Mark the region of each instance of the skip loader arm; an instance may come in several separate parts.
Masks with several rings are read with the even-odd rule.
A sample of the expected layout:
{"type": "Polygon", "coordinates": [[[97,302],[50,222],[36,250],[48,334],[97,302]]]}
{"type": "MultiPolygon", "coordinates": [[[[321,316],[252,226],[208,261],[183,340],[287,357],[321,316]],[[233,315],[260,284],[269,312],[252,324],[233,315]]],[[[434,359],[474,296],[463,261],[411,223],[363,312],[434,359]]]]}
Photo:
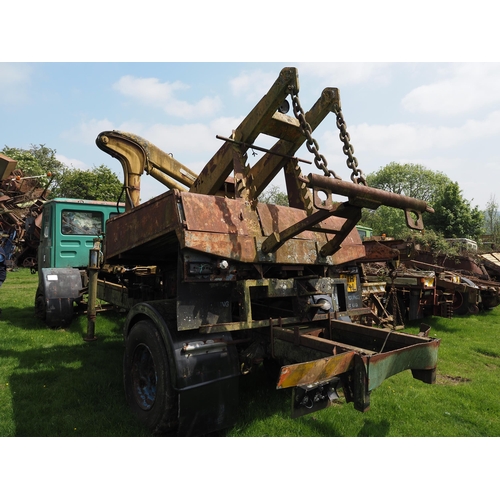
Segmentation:
{"type": "MultiPolygon", "coordinates": [[[[273,232],[262,245],[262,251],[266,254],[274,252],[290,239],[307,230],[324,230],[320,223],[333,216],[345,220],[343,226],[320,252],[323,257],[334,254],[359,221],[362,207],[375,209],[382,204],[404,210],[408,227],[418,230],[423,230],[422,212],[433,212],[426,202],[368,187],[365,183],[343,181],[323,164],[324,176],[311,174],[305,179],[297,163],[303,161],[293,156],[307,140],[308,149],[316,148],[315,164],[319,168],[317,146],[310,135],[329,113],[333,112],[345,141],[346,134],[342,116],[339,91],[335,88],[326,88],[309,112],[303,114],[298,99],[299,84],[297,70],[293,68],[284,68],[270,90],[245,118],[201,172],[190,189],[190,193],[213,194],[221,191],[224,180],[234,171],[235,187],[235,196],[254,203],[280,170],[284,170],[289,206],[305,210],[308,217],[280,232],[273,232]],[[261,133],[279,139],[270,150],[258,149],[267,153],[251,168],[246,165],[246,152],[261,133]],[[280,112],[280,105],[290,95],[296,117],[290,117],[280,112]],[[341,204],[332,202],[332,194],[340,194],[348,197],[349,201],[341,204]],[[326,196],[326,201],[320,198],[321,192],[326,196]]],[[[344,144],[344,152],[354,160],[351,147],[344,144]]],[[[355,167],[351,179],[357,171],[355,167]]]]}
{"type": "MultiPolygon", "coordinates": [[[[245,118],[239,126],[233,131],[231,139],[247,144],[252,144],[274,118],[278,116],[277,110],[289,94],[292,88],[299,88],[297,68],[284,68],[275,82],[268,92],[245,118]]],[[[237,172],[241,168],[239,164],[248,147],[242,146],[239,151],[230,142],[226,142],[206,165],[190,189],[191,193],[206,194],[215,194],[220,190],[223,183],[234,169],[236,177],[241,174],[241,177],[235,181],[241,183],[240,189],[236,188],[240,193],[245,187],[245,182],[243,172],[237,172]],[[235,153],[237,157],[235,162],[235,153]]]]}
{"type": "Polygon", "coordinates": [[[140,204],[140,177],[145,172],[149,174],[170,189],[177,189],[185,192],[193,183],[197,176],[194,172],[148,141],[134,134],[117,131],[106,131],[99,134],[96,140],[97,146],[105,152],[118,159],[122,165],[124,172],[124,185],[127,191],[126,204],[127,211],[140,204]]]}

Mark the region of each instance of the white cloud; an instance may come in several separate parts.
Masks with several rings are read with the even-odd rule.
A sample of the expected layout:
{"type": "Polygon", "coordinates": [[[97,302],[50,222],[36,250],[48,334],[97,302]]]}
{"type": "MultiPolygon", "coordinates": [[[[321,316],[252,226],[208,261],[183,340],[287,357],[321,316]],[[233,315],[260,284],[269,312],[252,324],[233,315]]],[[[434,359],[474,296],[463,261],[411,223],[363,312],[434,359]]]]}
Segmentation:
{"type": "MultiPolygon", "coordinates": [[[[348,127],[354,150],[373,152],[379,154],[385,153],[390,156],[408,154],[413,154],[434,149],[449,149],[478,139],[496,136],[500,133],[500,111],[491,112],[484,120],[468,120],[456,127],[409,124],[410,123],[399,123],[387,125],[370,125],[365,123],[348,127]]],[[[327,140],[338,141],[338,131],[325,132],[327,140]]]]}
{"type": "Polygon", "coordinates": [[[207,125],[197,123],[178,126],[161,124],[155,124],[146,128],[143,132],[143,137],[164,151],[173,154],[182,164],[182,160],[178,152],[190,151],[189,153],[210,150],[210,144],[216,141],[215,137],[211,134],[207,125]]]}
{"type": "MultiPolygon", "coordinates": [[[[86,122],[82,122],[72,129],[61,134],[63,138],[89,145],[95,143],[95,139],[101,132],[111,130],[118,130],[135,134],[147,140],[167,153],[172,153],[177,160],[187,165],[189,160],[205,164],[222,145],[223,141],[216,138],[216,135],[227,137],[231,136],[231,131],[239,125],[243,117],[221,117],[206,124],[200,123],[177,125],[158,123],[148,125],[135,121],[130,121],[114,124],[106,119],[93,119],[86,122]]],[[[64,163],[72,162],[76,166],[78,161],[65,158],[64,163]]]]}
{"type": "Polygon", "coordinates": [[[241,118],[225,117],[221,117],[207,124],[197,123],[182,125],[171,125],[158,123],[144,128],[137,133],[151,142],[164,151],[172,153],[183,164],[182,155],[188,153],[190,158],[201,155],[205,163],[211,158],[222,145],[222,141],[216,138],[217,135],[228,137],[233,129],[237,127],[241,121],[241,118]]]}
{"type": "Polygon", "coordinates": [[[88,170],[91,168],[90,167],[80,160],[76,159],[72,159],[60,154],[56,154],[56,158],[65,165],[73,167],[77,169],[84,170],[88,170]]]}
{"type": "Polygon", "coordinates": [[[31,81],[32,69],[29,65],[18,63],[0,63],[0,101],[9,104],[17,103],[25,101],[27,97],[27,87],[31,81]]]}
{"type": "Polygon", "coordinates": [[[188,119],[201,116],[210,116],[221,108],[221,101],[219,97],[205,97],[193,104],[178,99],[174,96],[178,91],[187,90],[189,86],[179,81],[171,82],[161,82],[156,78],[138,78],[129,75],[121,77],[112,87],[123,95],[131,97],[140,101],[148,105],[161,108],[169,115],[188,119]]]}
{"type": "Polygon", "coordinates": [[[351,84],[359,84],[367,82],[375,82],[383,84],[388,83],[391,77],[390,63],[376,63],[372,62],[360,63],[303,63],[299,65],[299,74],[316,78],[330,86],[334,82],[335,86],[339,86],[351,84]]]}
{"type": "Polygon", "coordinates": [[[463,113],[470,113],[487,106],[500,104],[500,63],[459,63],[449,65],[439,81],[418,87],[407,94],[402,100],[403,107],[410,112],[429,113],[443,115],[457,115],[463,113]]]}
{"type": "Polygon", "coordinates": [[[93,119],[86,122],[82,122],[77,126],[70,130],[61,133],[61,137],[69,140],[86,144],[94,144],[99,133],[105,131],[114,129],[113,123],[106,119],[99,120],[93,119]]]}
{"type": "Polygon", "coordinates": [[[255,71],[242,71],[239,76],[229,81],[229,83],[232,92],[236,97],[245,96],[245,100],[256,102],[260,100],[268,91],[276,79],[277,75],[273,72],[265,72],[259,69],[255,71]]]}

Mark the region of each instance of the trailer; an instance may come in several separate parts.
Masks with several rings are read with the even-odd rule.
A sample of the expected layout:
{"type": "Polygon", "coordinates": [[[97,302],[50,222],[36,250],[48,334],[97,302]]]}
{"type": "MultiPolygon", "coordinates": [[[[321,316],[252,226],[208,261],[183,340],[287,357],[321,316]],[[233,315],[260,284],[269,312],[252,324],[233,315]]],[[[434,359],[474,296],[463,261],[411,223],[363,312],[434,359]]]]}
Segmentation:
{"type": "MultiPolygon", "coordinates": [[[[496,279],[492,267],[488,268],[490,253],[473,258],[469,255],[456,255],[450,256],[421,249],[410,240],[399,240],[374,238],[363,242],[367,254],[356,262],[360,266],[364,266],[362,274],[365,282],[385,282],[387,286],[387,294],[395,290],[406,311],[402,316],[409,320],[419,319],[427,314],[449,317],[454,315],[475,314],[482,310],[492,309],[500,304],[500,285],[496,279]],[[419,273],[423,279],[426,272],[431,273],[433,278],[433,285],[422,286],[426,280],[414,280],[419,273]],[[409,299],[413,295],[414,307],[410,306],[409,299]],[[407,283],[411,287],[404,287],[407,283]],[[433,288],[434,292],[429,291],[433,288]]],[[[470,245],[475,242],[465,239],[455,239],[458,243],[470,245]]],[[[366,285],[365,302],[369,295],[370,285],[366,285]]],[[[379,298],[384,299],[383,294],[378,294],[379,298]]]]}
{"type": "MultiPolygon", "coordinates": [[[[126,398],[134,414],[156,434],[205,435],[231,426],[237,417],[239,380],[263,364],[276,368],[275,388],[292,390],[292,418],[330,407],[341,394],[360,411],[369,410],[371,393],[388,377],[409,369],[415,378],[430,384],[435,382],[439,339],[430,337],[427,327],[418,335],[363,325],[355,319],[362,314],[361,290],[358,272],[347,264],[366,254],[356,227],[363,207],[374,209],[383,204],[404,210],[409,228],[422,230],[422,212],[433,210],[422,201],[370,188],[357,164],[343,118],[338,88],[327,88],[307,113],[300,104],[298,74],[296,68],[284,68],[268,92],[229,136],[217,136],[223,144],[198,175],[142,137],[119,131],[104,131],[95,139],[98,147],[120,161],[124,170],[125,212],[108,219],[103,232],[94,237],[86,271],[70,267],[49,267],[40,274],[38,311],[47,318],[52,304],[65,300],[64,325],[71,320],[68,306],[88,294],[87,340],[95,339],[96,317],[95,300],[100,299],[127,313],[124,329],[125,346],[123,372],[126,398]],[[311,133],[330,113],[335,116],[352,182],[343,181],[328,165],[311,133]],[[259,196],[280,171],[285,175],[289,207],[260,203],[259,196]],[[140,178],[145,172],[167,186],[167,192],[140,204],[140,178]],[[81,285],[79,297],[64,297],[49,284],[71,282],[81,285]],[[260,147],[257,141],[261,134],[277,139],[271,148],[260,147]],[[301,163],[314,163],[321,173],[302,174],[301,163]],[[312,155],[312,162],[295,156],[304,143],[312,155]],[[247,150],[263,152],[262,158],[249,166],[247,150]],[[286,114],[285,100],[290,99],[294,117],[286,114]],[[334,194],[348,199],[342,202],[333,201],[334,194]]],[[[58,314],[52,314],[54,327],[58,314]]]]}

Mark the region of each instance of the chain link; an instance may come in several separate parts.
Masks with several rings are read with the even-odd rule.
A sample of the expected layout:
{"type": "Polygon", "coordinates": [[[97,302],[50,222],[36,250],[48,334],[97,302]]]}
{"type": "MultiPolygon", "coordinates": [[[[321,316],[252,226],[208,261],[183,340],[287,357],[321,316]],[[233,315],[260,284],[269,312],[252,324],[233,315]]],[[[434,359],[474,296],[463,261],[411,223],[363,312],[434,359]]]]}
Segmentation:
{"type": "Polygon", "coordinates": [[[319,153],[319,146],[316,140],[312,138],[312,128],[305,118],[305,114],[300,104],[297,93],[293,87],[292,92],[292,102],[294,114],[299,121],[301,129],[306,139],[306,145],[308,149],[314,156],[314,161],[317,168],[323,171],[325,176],[332,176],[338,180],[342,179],[334,173],[336,172],[327,169],[328,164],[326,159],[323,155],[319,153]]]}
{"type": "Polygon", "coordinates": [[[334,110],[337,118],[336,120],[337,126],[340,132],[339,136],[344,145],[343,150],[344,154],[348,157],[346,161],[347,165],[352,171],[351,178],[353,183],[367,185],[366,179],[361,169],[358,168],[358,162],[354,155],[354,149],[350,142],[350,137],[348,131],[347,133],[346,124],[341,110],[337,105],[334,110]]]}
{"type": "MultiPolygon", "coordinates": [[[[314,161],[317,168],[323,171],[325,176],[332,176],[337,179],[341,180],[341,177],[337,176],[334,171],[327,168],[327,162],[324,156],[319,153],[319,147],[317,141],[312,138],[312,128],[305,118],[305,114],[301,106],[295,87],[291,87],[291,92],[293,109],[295,117],[299,120],[300,126],[303,133],[306,138],[306,145],[308,149],[315,157],[314,161]]],[[[346,161],[347,165],[352,171],[351,178],[353,183],[367,185],[366,179],[361,169],[359,169],[357,160],[354,156],[354,149],[350,142],[350,137],[347,131],[346,126],[341,109],[337,105],[334,110],[336,117],[337,126],[340,132],[339,136],[343,144],[343,152],[348,157],[346,161]]]]}

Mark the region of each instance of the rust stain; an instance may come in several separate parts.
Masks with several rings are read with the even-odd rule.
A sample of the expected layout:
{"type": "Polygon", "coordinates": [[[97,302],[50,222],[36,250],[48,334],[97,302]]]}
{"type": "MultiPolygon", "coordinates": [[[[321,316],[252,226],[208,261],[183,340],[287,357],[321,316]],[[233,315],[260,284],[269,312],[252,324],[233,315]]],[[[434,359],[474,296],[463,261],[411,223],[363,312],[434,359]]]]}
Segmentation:
{"type": "Polygon", "coordinates": [[[323,382],[352,369],[353,365],[354,352],[347,352],[338,355],[298,364],[284,366],[281,370],[277,388],[287,388],[312,384],[318,382],[323,382]]]}

